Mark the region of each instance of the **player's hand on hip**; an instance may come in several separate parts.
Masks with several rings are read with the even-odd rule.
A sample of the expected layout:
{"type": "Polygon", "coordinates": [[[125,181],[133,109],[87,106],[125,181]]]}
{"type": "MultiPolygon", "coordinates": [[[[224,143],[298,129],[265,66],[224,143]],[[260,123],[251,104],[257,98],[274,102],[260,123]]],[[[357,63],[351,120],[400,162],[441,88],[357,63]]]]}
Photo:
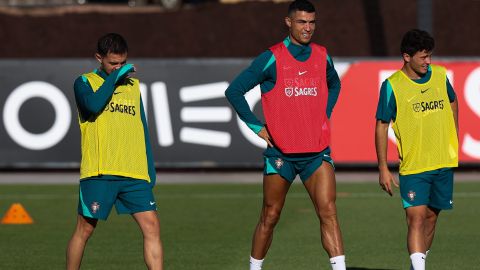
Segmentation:
{"type": "Polygon", "coordinates": [[[265,140],[270,147],[273,147],[273,145],[271,141],[271,138],[266,128],[264,127],[262,127],[262,128],[258,133],[257,135],[264,140],[265,140]]]}
{"type": "Polygon", "coordinates": [[[398,181],[395,178],[388,169],[382,169],[384,170],[380,170],[379,179],[379,184],[381,188],[391,196],[393,195],[393,193],[392,182],[395,187],[399,187],[398,181]]]}

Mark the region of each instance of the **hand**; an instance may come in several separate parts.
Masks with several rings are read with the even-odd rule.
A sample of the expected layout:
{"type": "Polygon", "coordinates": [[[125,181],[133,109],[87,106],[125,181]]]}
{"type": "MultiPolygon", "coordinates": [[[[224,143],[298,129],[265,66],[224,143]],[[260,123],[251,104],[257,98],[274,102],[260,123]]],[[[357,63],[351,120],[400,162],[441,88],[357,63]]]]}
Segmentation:
{"type": "Polygon", "coordinates": [[[132,64],[125,64],[119,68],[117,79],[116,81],[118,82],[120,80],[126,78],[128,78],[130,73],[135,72],[136,72],[136,69],[134,65],[132,64]]]}
{"type": "Polygon", "coordinates": [[[266,128],[264,127],[262,127],[262,128],[258,133],[257,135],[264,140],[265,140],[270,147],[273,147],[273,145],[271,141],[271,138],[266,128]]]}
{"type": "Polygon", "coordinates": [[[391,196],[393,195],[392,182],[395,187],[399,187],[398,181],[397,181],[387,168],[386,169],[382,169],[380,170],[379,179],[379,183],[381,188],[391,196]]]}

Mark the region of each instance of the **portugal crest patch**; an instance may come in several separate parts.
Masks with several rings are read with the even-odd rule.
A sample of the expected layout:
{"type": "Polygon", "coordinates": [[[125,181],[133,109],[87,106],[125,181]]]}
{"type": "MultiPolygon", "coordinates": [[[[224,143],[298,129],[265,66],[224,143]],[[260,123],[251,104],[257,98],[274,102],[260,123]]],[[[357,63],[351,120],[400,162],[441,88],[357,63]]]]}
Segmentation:
{"type": "Polygon", "coordinates": [[[275,161],[275,165],[277,169],[280,169],[283,165],[284,163],[282,159],[281,158],[277,158],[275,161]]]}
{"type": "Polygon", "coordinates": [[[93,214],[94,214],[99,210],[100,206],[101,205],[97,202],[93,202],[91,205],[91,209],[93,214]]]}
{"type": "Polygon", "coordinates": [[[409,191],[408,195],[407,195],[411,202],[412,201],[415,199],[416,195],[416,193],[412,191],[409,191]]]}
{"type": "Polygon", "coordinates": [[[293,88],[287,87],[289,88],[285,88],[285,94],[287,97],[291,97],[293,94],[293,88]]]}

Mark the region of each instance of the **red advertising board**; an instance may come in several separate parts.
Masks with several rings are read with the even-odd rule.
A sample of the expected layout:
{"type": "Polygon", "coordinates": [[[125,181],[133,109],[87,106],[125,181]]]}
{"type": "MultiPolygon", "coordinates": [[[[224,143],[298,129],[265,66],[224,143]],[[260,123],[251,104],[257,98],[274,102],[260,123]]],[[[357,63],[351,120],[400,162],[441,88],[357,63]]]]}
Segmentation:
{"type": "MultiPolygon", "coordinates": [[[[332,116],[332,149],[336,163],[376,163],[376,158],[374,140],[375,116],[381,83],[391,74],[403,66],[401,61],[362,61],[349,63],[341,73],[342,89],[332,116]]],[[[447,67],[449,79],[457,95],[459,106],[459,154],[460,162],[467,163],[478,163],[480,159],[480,62],[443,61],[434,63],[447,67]]],[[[398,158],[393,132],[390,136],[388,156],[389,162],[396,162],[398,158]]]]}

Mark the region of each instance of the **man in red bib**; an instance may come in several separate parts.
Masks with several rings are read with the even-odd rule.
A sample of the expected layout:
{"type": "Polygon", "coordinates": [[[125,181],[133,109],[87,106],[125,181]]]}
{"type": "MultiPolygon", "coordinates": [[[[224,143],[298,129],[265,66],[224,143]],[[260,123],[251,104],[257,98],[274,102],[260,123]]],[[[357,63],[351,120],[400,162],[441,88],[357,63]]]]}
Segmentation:
{"type": "Polygon", "coordinates": [[[226,96],[242,120],[260,137],[266,141],[268,146],[264,153],[265,166],[263,183],[264,193],[263,206],[259,221],[254,232],[250,262],[250,270],[262,269],[263,260],[272,242],[273,230],[279,219],[289,187],[297,175],[299,175],[314,205],[320,224],[322,244],[329,256],[332,269],[346,269],[342,238],[336,213],[336,185],[333,162],[330,156],[330,128],[329,119],[340,90],[340,81],[325,48],[311,42],[315,26],[315,7],[306,0],[296,0],[290,4],[285,22],[289,29],[289,36],[283,41],[273,46],[254,60],[252,64],[235,79],[226,91],[226,96]],[[265,124],[259,121],[250,109],[243,95],[260,83],[265,124]]]}

